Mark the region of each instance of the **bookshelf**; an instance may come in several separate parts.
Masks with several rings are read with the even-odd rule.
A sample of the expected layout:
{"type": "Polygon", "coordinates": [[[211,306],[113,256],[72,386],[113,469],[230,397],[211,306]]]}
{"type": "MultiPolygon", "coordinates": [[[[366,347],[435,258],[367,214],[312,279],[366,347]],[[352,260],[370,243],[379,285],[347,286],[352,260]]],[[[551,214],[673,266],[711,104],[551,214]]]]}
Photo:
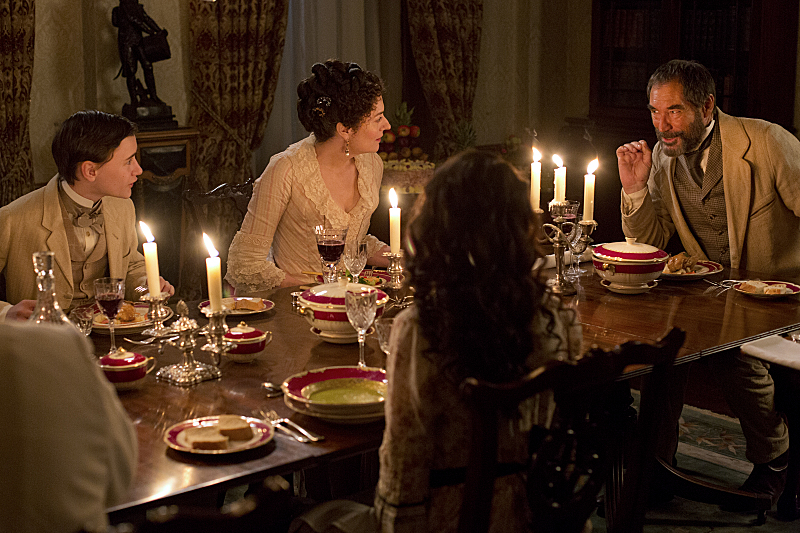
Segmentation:
{"type": "Polygon", "coordinates": [[[590,102],[590,117],[597,123],[612,121],[650,124],[645,90],[648,78],[658,65],[673,58],[694,59],[708,67],[715,79],[717,90],[717,104],[724,112],[734,115],[761,118],[781,125],[793,132],[798,25],[798,2],[782,0],[593,0],[593,19],[590,102]]]}

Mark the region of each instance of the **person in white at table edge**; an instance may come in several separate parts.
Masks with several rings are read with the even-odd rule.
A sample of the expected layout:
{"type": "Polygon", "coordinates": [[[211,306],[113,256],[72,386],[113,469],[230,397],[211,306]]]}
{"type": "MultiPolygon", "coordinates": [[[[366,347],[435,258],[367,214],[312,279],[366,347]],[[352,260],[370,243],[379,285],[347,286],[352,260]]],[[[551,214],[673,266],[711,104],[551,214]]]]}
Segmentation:
{"type": "MultiPolygon", "coordinates": [[[[125,279],[126,299],[137,300],[135,288],[146,283],[145,260],[138,250],[135,210],[130,197],[132,188],[142,170],[135,157],[137,152],[136,125],[127,118],[92,110],[75,113],[62,124],[52,143],[52,152],[59,172],[43,187],[25,195],[0,209],[0,271],[5,279],[5,301],[0,301],[0,320],[26,320],[32,314],[38,292],[31,254],[38,251],[52,251],[55,255],[54,274],[57,298],[61,307],[66,310],[92,302],[94,295],[93,280],[107,276],[125,279]]],[[[161,277],[161,290],[172,295],[175,288],[161,277]]]]}

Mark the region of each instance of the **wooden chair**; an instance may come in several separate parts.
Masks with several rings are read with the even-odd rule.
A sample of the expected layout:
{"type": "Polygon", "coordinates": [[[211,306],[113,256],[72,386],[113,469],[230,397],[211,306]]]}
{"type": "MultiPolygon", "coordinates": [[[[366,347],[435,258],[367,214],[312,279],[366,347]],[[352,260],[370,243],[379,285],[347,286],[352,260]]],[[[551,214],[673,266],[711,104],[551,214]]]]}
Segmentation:
{"type": "Polygon", "coordinates": [[[213,235],[214,231],[209,228],[207,218],[201,206],[223,203],[228,203],[234,207],[240,216],[236,221],[236,214],[224,224],[224,235],[215,244],[224,257],[227,252],[227,247],[244,218],[253,192],[254,179],[241,184],[224,183],[211,190],[205,192],[195,188],[185,189],[182,194],[184,204],[181,234],[180,269],[179,294],[185,299],[195,299],[206,297],[204,292],[197,293],[197,287],[203,287],[203,261],[199,259],[207,256],[207,252],[199,236],[204,232],[213,235]]]}
{"type": "MultiPolygon", "coordinates": [[[[564,533],[581,531],[596,506],[596,497],[610,472],[615,449],[619,447],[618,436],[626,414],[624,406],[631,403],[619,395],[630,397],[627,385],[618,381],[626,366],[634,364],[653,365],[654,379],[667,386],[668,375],[686,334],[676,327],[656,345],[629,342],[611,351],[593,349],[576,363],[553,362],[512,383],[495,384],[469,377],[461,384],[463,396],[474,412],[471,445],[459,525],[460,533],[488,531],[495,478],[500,469],[497,461],[498,425],[503,413],[514,410],[521,401],[545,390],[554,390],[557,412],[550,430],[531,433],[531,462],[527,469],[527,493],[537,530],[564,533]]],[[[612,499],[609,531],[631,531],[641,531],[656,438],[655,405],[642,405],[639,418],[640,438],[633,454],[626,454],[626,474],[623,487],[612,499]]]]}

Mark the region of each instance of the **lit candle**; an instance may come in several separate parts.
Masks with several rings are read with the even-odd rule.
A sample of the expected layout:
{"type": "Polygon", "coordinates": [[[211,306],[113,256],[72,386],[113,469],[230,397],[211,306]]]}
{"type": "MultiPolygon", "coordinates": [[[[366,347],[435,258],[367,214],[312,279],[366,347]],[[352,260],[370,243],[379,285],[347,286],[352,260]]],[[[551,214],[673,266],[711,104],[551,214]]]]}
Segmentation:
{"type": "Polygon", "coordinates": [[[555,169],[554,190],[554,201],[559,202],[565,202],[566,176],[566,167],[563,166],[563,161],[559,156],[554,154],[553,157],[553,161],[557,164],[558,168],[555,169]]]}
{"type": "Polygon", "coordinates": [[[530,193],[531,205],[534,210],[540,209],[541,170],[541,153],[533,146],[533,161],[531,164],[531,189],[530,193]]]}
{"type": "Polygon", "coordinates": [[[594,173],[597,169],[599,165],[598,159],[594,159],[589,163],[585,177],[584,200],[584,207],[582,220],[587,221],[593,220],[595,186],[595,177],[594,173]]]}
{"type": "Polygon", "coordinates": [[[160,287],[160,280],[157,249],[157,245],[154,241],[154,237],[145,222],[140,221],[140,227],[147,241],[143,245],[148,289],[151,297],[159,297],[161,292],[160,287]]]}
{"type": "Polygon", "coordinates": [[[213,244],[207,234],[203,233],[203,239],[208,250],[210,257],[206,259],[207,275],[209,299],[209,304],[211,312],[218,312],[222,310],[222,297],[221,274],[220,260],[219,255],[213,244]]]}
{"type": "Polygon", "coordinates": [[[389,210],[390,242],[390,249],[391,253],[396,254],[400,252],[400,237],[401,229],[400,225],[401,219],[401,210],[398,206],[398,197],[394,188],[391,188],[389,192],[389,198],[392,206],[389,210]]]}

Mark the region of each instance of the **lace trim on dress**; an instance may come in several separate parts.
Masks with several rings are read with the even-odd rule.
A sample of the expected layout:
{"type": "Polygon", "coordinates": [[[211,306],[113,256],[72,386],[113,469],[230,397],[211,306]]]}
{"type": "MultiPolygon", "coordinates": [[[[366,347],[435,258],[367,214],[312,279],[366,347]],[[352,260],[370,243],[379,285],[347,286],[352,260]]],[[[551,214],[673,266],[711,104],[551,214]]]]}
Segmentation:
{"type": "Polygon", "coordinates": [[[285,273],[272,262],[267,260],[269,249],[270,241],[263,237],[245,233],[239,231],[235,236],[229,249],[229,258],[227,264],[227,272],[225,279],[236,289],[237,293],[244,294],[270,289],[279,285],[285,278],[285,273]]]}
{"type": "Polygon", "coordinates": [[[354,157],[358,175],[358,187],[361,198],[350,213],[346,213],[333,199],[321,176],[321,172],[314,148],[315,138],[312,133],[302,142],[294,146],[291,155],[292,164],[293,182],[298,184],[307,198],[313,202],[318,212],[328,221],[336,225],[346,227],[353,230],[357,228],[350,228],[351,221],[356,220],[360,221],[369,214],[369,199],[377,196],[377,187],[373,170],[369,163],[370,153],[354,157]]]}

